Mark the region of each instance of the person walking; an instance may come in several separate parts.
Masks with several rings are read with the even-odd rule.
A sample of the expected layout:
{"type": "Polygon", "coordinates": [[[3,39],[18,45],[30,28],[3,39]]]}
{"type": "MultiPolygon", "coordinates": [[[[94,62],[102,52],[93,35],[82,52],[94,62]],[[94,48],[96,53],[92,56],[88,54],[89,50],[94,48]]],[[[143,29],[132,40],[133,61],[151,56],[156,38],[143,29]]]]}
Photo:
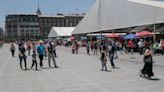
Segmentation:
{"type": "Polygon", "coordinates": [[[164,54],[164,40],[161,40],[161,52],[163,56],[164,54]]]}
{"type": "Polygon", "coordinates": [[[35,64],[35,70],[39,70],[37,68],[37,56],[36,51],[33,51],[32,58],[32,63],[31,70],[35,64]]]}
{"type": "Polygon", "coordinates": [[[46,60],[48,56],[48,47],[49,43],[47,42],[45,42],[44,47],[45,47],[45,51],[44,56],[46,60]]]}
{"type": "Polygon", "coordinates": [[[141,56],[143,53],[144,44],[143,46],[143,40],[142,39],[138,42],[139,52],[141,56]]]}
{"type": "Polygon", "coordinates": [[[112,42],[112,43],[111,47],[108,47],[109,58],[112,68],[115,68],[115,65],[113,60],[114,58],[114,56],[116,52],[115,42],[112,42]]]}
{"type": "Polygon", "coordinates": [[[90,41],[90,45],[91,51],[92,53],[94,48],[93,42],[94,41],[90,41]]]}
{"type": "Polygon", "coordinates": [[[31,42],[28,42],[27,45],[28,56],[32,55],[31,54],[31,51],[32,47],[31,42]]]}
{"type": "Polygon", "coordinates": [[[106,49],[107,48],[103,47],[103,50],[102,50],[100,59],[102,63],[102,66],[101,71],[104,71],[104,67],[106,72],[107,70],[107,66],[106,65],[107,61],[107,57],[105,56],[107,56],[106,49]]]}
{"type": "Polygon", "coordinates": [[[128,43],[128,51],[132,52],[130,53],[133,54],[133,45],[134,45],[132,40],[129,40],[128,43]]]}
{"type": "Polygon", "coordinates": [[[79,44],[77,40],[75,43],[75,50],[76,54],[78,54],[79,46],[79,44]]]}
{"type": "Polygon", "coordinates": [[[94,42],[94,55],[97,55],[97,51],[98,47],[97,42],[94,42]]]}
{"type": "Polygon", "coordinates": [[[48,51],[48,62],[50,69],[52,67],[51,64],[51,57],[54,64],[54,67],[57,68],[58,66],[57,67],[55,58],[54,49],[54,43],[53,42],[49,42],[48,51]]]}
{"type": "Polygon", "coordinates": [[[10,49],[11,52],[13,57],[15,56],[15,48],[14,44],[11,44],[10,49]]]}
{"type": "Polygon", "coordinates": [[[57,58],[56,47],[58,43],[56,42],[58,41],[54,41],[53,44],[53,51],[56,58],[57,58]]]}
{"type": "Polygon", "coordinates": [[[88,41],[86,45],[87,54],[89,55],[90,51],[90,45],[88,41]]]}
{"type": "Polygon", "coordinates": [[[72,42],[72,47],[71,45],[72,50],[72,54],[75,54],[75,48],[76,50],[75,42],[72,42]]]}
{"type": "Polygon", "coordinates": [[[20,64],[20,68],[23,69],[22,65],[22,61],[24,61],[25,70],[27,70],[27,61],[26,63],[27,56],[25,54],[26,50],[23,43],[21,42],[19,45],[19,56],[20,64]]]}
{"type": "Polygon", "coordinates": [[[153,53],[149,46],[148,45],[144,54],[144,66],[142,70],[141,71],[141,75],[139,76],[143,76],[149,79],[153,78],[151,77],[154,76],[153,69],[153,62],[152,55],[153,53]]]}
{"type": "Polygon", "coordinates": [[[37,51],[40,61],[40,68],[43,68],[43,59],[45,51],[45,47],[43,45],[43,41],[40,41],[40,43],[38,47],[37,46],[37,51]]]}

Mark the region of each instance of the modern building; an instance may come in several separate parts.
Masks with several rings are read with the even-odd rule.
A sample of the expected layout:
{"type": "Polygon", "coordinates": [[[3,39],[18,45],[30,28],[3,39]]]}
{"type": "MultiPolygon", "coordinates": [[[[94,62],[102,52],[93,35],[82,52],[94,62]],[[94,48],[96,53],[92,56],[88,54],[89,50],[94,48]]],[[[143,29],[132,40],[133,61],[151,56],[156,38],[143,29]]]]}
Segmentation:
{"type": "Polygon", "coordinates": [[[10,14],[6,16],[5,27],[6,33],[8,38],[14,38],[21,39],[19,38],[30,39],[34,39],[39,37],[40,38],[47,38],[48,34],[52,27],[73,27],[77,26],[77,24],[81,21],[84,16],[84,14],[60,14],[62,13],[55,15],[49,15],[51,16],[46,15],[42,15],[41,10],[40,12],[39,6],[36,13],[37,14],[10,14]]]}
{"type": "Polygon", "coordinates": [[[3,27],[2,29],[0,26],[0,40],[3,39],[4,35],[3,27]]]}

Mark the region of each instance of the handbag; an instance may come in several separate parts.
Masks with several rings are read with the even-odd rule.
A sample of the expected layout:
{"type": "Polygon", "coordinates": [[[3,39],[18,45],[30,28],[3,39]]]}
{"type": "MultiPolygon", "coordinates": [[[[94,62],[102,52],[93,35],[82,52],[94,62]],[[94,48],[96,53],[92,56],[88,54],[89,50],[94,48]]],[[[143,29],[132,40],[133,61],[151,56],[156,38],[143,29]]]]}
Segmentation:
{"type": "Polygon", "coordinates": [[[148,63],[152,63],[152,61],[153,61],[151,56],[146,57],[148,56],[144,56],[144,62],[148,63]]]}

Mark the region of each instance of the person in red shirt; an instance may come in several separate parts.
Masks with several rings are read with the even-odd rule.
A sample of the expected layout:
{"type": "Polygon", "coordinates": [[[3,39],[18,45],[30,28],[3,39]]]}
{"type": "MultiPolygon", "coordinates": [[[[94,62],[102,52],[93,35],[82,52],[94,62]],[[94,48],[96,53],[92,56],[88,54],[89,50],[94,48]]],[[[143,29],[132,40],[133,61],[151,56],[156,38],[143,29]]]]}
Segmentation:
{"type": "Polygon", "coordinates": [[[162,40],[161,43],[161,50],[163,56],[164,54],[164,40],[162,40]]]}
{"type": "Polygon", "coordinates": [[[129,51],[133,54],[133,42],[134,41],[130,40],[128,42],[128,47],[129,51]]]}

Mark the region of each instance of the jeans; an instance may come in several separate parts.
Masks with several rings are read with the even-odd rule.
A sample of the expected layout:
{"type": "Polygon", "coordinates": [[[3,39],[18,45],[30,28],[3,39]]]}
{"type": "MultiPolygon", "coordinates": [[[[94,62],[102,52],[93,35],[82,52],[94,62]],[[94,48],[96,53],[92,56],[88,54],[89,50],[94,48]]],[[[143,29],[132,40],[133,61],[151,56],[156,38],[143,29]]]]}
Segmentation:
{"type": "Polygon", "coordinates": [[[48,53],[48,59],[49,67],[51,67],[51,57],[53,61],[55,68],[57,66],[56,63],[55,57],[54,53],[48,53]]]}
{"type": "Polygon", "coordinates": [[[11,50],[12,55],[14,58],[15,54],[14,56],[15,53],[15,50],[11,50]]]}
{"type": "Polygon", "coordinates": [[[22,68],[22,61],[24,61],[25,70],[26,68],[27,70],[26,58],[26,56],[19,56],[20,64],[21,70],[22,68]]]}
{"type": "Polygon", "coordinates": [[[109,59],[112,67],[115,67],[114,60],[113,62],[114,56],[114,54],[109,54],[109,59]]]}
{"type": "Polygon", "coordinates": [[[103,59],[102,61],[102,69],[100,70],[104,70],[104,66],[105,67],[105,71],[107,71],[107,68],[106,63],[104,63],[103,59]]]}
{"type": "Polygon", "coordinates": [[[32,63],[31,70],[35,64],[35,68],[37,71],[37,60],[32,60],[32,63]]]}
{"type": "Polygon", "coordinates": [[[43,67],[43,55],[39,55],[40,63],[40,67],[43,67]]]}

